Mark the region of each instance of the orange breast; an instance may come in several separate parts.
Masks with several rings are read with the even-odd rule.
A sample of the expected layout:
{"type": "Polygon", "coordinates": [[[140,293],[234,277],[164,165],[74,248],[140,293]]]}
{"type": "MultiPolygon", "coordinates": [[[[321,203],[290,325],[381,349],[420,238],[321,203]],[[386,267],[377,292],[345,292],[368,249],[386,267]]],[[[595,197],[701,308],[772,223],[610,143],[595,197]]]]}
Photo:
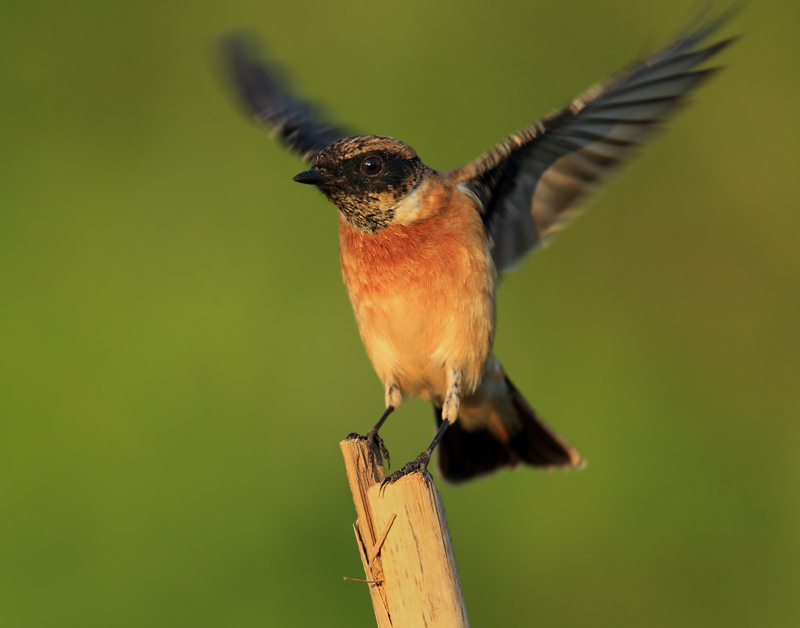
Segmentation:
{"type": "Polygon", "coordinates": [[[448,368],[461,369],[466,392],[473,390],[478,384],[493,341],[495,273],[482,223],[469,198],[453,188],[441,188],[426,195],[425,203],[432,217],[412,225],[394,224],[373,235],[352,227],[340,217],[340,259],[344,278],[364,344],[375,369],[384,383],[396,383],[404,394],[412,394],[435,401],[445,395],[448,368]]]}

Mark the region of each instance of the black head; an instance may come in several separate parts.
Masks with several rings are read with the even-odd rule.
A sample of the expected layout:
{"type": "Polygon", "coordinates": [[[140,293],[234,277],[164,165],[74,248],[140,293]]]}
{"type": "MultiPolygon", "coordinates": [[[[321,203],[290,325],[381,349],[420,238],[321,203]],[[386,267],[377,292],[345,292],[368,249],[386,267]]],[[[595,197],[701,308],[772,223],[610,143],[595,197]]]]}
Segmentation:
{"type": "Polygon", "coordinates": [[[313,161],[313,168],[294,177],[294,181],[315,185],[336,205],[350,224],[362,230],[374,233],[388,226],[393,220],[396,207],[418,185],[426,168],[412,148],[394,138],[371,135],[345,138],[333,143],[320,152],[313,161]]]}

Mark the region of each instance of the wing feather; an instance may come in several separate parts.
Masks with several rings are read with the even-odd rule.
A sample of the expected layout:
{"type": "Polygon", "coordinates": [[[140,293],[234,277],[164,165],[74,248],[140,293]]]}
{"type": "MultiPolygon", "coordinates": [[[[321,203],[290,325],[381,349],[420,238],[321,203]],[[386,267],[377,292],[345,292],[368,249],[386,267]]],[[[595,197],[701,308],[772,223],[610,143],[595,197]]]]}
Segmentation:
{"type": "Polygon", "coordinates": [[[727,22],[733,14],[732,10],[705,24],[697,21],[665,46],[634,66],[593,87],[563,108],[508,138],[474,161],[447,174],[454,182],[464,184],[481,201],[484,222],[494,244],[492,256],[499,271],[509,270],[528,253],[544,244],[549,237],[577,215],[583,202],[621,163],[625,161],[686,101],[687,95],[715,74],[718,68],[696,69],[703,63],[727,47],[735,38],[726,39],[702,49],[696,49],[727,22]]]}
{"type": "Polygon", "coordinates": [[[263,59],[255,38],[241,33],[235,33],[222,40],[222,50],[224,63],[232,84],[245,110],[273,134],[281,138],[287,147],[307,162],[311,162],[316,154],[335,141],[353,134],[337,126],[326,123],[313,104],[292,96],[278,70],[272,67],[263,59]]]}

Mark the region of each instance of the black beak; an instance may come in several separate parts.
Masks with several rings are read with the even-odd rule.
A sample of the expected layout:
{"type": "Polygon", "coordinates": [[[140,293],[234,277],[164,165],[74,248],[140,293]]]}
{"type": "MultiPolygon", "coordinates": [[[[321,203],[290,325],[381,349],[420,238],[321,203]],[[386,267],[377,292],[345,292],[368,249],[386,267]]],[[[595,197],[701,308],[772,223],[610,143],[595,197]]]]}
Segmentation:
{"type": "Polygon", "coordinates": [[[336,177],[322,172],[315,167],[300,173],[293,178],[294,181],[305,184],[319,185],[335,181],[336,177]]]}

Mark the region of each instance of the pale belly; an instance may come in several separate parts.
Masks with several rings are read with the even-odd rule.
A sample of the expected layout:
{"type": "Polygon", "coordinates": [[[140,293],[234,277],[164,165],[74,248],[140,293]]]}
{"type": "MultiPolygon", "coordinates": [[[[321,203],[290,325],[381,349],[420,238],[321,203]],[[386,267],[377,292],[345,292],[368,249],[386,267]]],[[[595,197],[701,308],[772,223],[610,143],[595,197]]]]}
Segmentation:
{"type": "Polygon", "coordinates": [[[479,302],[465,290],[460,294],[450,291],[432,290],[424,293],[384,295],[379,302],[359,303],[356,310],[359,329],[368,354],[377,373],[383,382],[397,384],[404,395],[413,395],[435,402],[441,402],[447,391],[448,373],[454,369],[461,372],[470,389],[477,385],[491,349],[491,338],[493,334],[493,315],[491,302],[479,302]]]}

